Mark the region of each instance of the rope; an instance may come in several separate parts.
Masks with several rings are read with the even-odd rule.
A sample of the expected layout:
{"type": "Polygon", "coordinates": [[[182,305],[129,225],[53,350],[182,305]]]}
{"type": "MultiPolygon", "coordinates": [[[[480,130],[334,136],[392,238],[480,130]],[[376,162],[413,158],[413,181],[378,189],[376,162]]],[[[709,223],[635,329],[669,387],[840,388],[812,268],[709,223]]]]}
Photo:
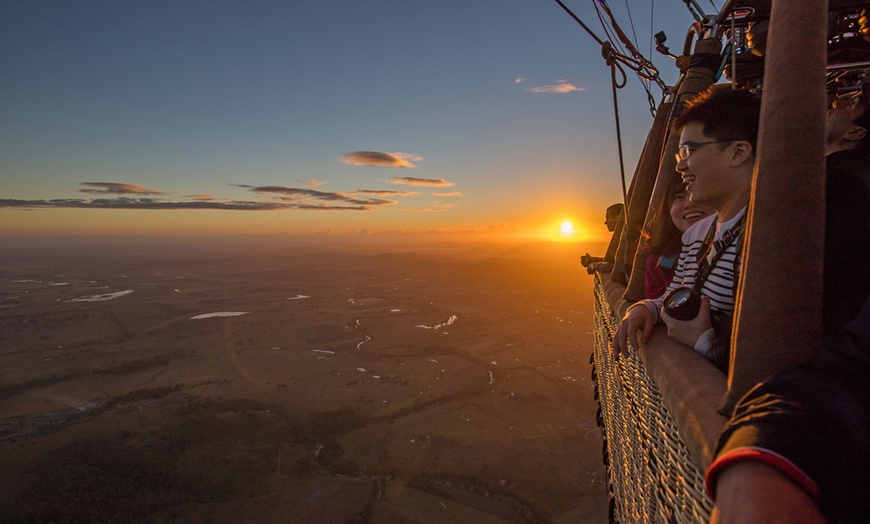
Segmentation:
{"type": "MultiPolygon", "coordinates": [[[[652,35],[654,34],[654,22],[655,4],[655,0],[651,0],[650,17],[650,21],[649,34],[652,35]]],[[[653,42],[654,38],[650,38],[649,42],[649,46],[648,55],[653,57],[653,42]]]]}
{"type": "Polygon", "coordinates": [[[638,40],[633,22],[633,18],[631,14],[631,10],[628,4],[628,0],[624,0],[629,19],[631,29],[634,40],[634,45],[637,46],[638,40]]]}
{"type": "Polygon", "coordinates": [[[578,17],[563,3],[559,0],[555,0],[557,4],[563,8],[588,34],[600,45],[604,45],[604,41],[594,34],[588,26],[578,17]]]}
{"type": "MultiPolygon", "coordinates": [[[[609,20],[618,38],[616,43],[622,42],[631,54],[631,58],[624,53],[616,53],[615,57],[627,67],[633,70],[641,80],[641,84],[646,88],[643,81],[651,82],[655,82],[663,92],[667,92],[667,86],[661,79],[658,71],[652,62],[642,55],[620,27],[611,11],[604,0],[598,0],[596,4],[596,11],[602,24],[606,29],[606,22],[601,18],[600,9],[603,9],[609,20]]],[[[651,95],[648,91],[648,97],[652,99],[651,95]]],[[[629,10],[629,17],[631,21],[631,15],[629,10]]],[[[652,101],[653,108],[656,104],[652,101]]],[[[611,36],[611,44],[614,43],[611,36]]]]}
{"type": "MultiPolygon", "coordinates": [[[[646,91],[651,114],[655,116],[656,103],[648,86],[654,82],[662,91],[665,96],[668,91],[668,87],[660,77],[658,71],[652,62],[645,58],[628,38],[621,29],[607,6],[605,0],[599,0],[595,3],[597,13],[608,40],[602,40],[575,14],[560,0],[554,1],[570,16],[601,46],[609,45],[607,58],[620,63],[634,72],[640,80],[642,88],[646,91]],[[611,37],[608,25],[602,17],[600,9],[604,10],[610,20],[610,25],[618,38],[611,37]],[[623,52],[616,51],[613,47],[619,47],[621,51],[623,43],[632,57],[623,52]]],[[[625,77],[624,70],[620,69],[621,73],[625,77]]],[[[634,32],[633,19],[631,23],[634,32]]]]}
{"type": "Polygon", "coordinates": [[[623,199],[624,204],[627,209],[627,191],[622,143],[617,91],[626,85],[626,76],[624,71],[616,61],[610,59],[606,59],[611,69],[612,90],[618,152],[623,199]],[[622,75],[622,79],[621,83],[617,81],[617,70],[622,75]]]}

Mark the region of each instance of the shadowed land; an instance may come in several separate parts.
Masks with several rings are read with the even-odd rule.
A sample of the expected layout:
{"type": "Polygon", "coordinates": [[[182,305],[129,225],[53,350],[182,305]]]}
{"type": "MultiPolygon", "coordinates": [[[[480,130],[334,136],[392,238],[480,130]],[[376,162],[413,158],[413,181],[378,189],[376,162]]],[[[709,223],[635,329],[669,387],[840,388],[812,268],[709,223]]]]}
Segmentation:
{"type": "Polygon", "coordinates": [[[513,246],[457,244],[374,252],[298,246],[176,246],[170,250],[109,246],[48,256],[49,250],[5,249],[0,264],[0,453],[4,457],[0,479],[0,521],[140,521],[445,522],[605,522],[607,498],[589,366],[592,343],[591,280],[577,261],[584,250],[603,251],[603,247],[537,243],[513,246]],[[239,316],[207,316],[231,311],[239,316]]]}

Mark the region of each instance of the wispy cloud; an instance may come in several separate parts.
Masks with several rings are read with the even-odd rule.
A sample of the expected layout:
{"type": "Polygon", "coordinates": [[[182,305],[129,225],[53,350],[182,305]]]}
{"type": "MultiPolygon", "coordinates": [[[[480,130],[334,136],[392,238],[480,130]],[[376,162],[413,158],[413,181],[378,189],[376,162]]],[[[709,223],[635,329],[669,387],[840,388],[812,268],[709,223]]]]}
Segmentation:
{"type": "Polygon", "coordinates": [[[526,80],[524,79],[526,78],[519,77],[514,80],[515,84],[519,84],[526,80]]]}
{"type": "Polygon", "coordinates": [[[243,210],[269,210],[289,208],[289,206],[266,202],[236,201],[217,202],[213,201],[168,201],[157,199],[143,198],[117,197],[86,200],[82,199],[21,200],[9,199],[0,199],[0,208],[20,208],[31,209],[54,208],[109,209],[137,209],[160,210],[198,209],[243,210]]]}
{"type": "Polygon", "coordinates": [[[585,91],[587,87],[578,87],[566,80],[560,80],[553,84],[535,87],[524,88],[525,90],[537,93],[548,93],[563,94],[578,91],[585,91]]]}
{"type": "Polygon", "coordinates": [[[378,200],[345,200],[345,205],[327,205],[289,199],[282,199],[263,201],[227,201],[223,202],[211,201],[166,201],[154,199],[139,199],[121,197],[112,199],[95,199],[91,200],[77,199],[29,200],[0,199],[0,208],[21,209],[71,208],[88,209],[127,209],[150,210],[200,210],[204,209],[246,211],[314,210],[341,211],[373,211],[383,206],[394,205],[396,201],[378,200]]]}
{"type": "MultiPolygon", "coordinates": [[[[316,189],[272,185],[260,186],[245,184],[228,184],[256,194],[257,198],[232,200],[209,194],[190,194],[176,199],[160,198],[165,192],[130,184],[102,182],[81,183],[87,187],[79,191],[101,194],[113,192],[125,192],[119,196],[89,198],[70,198],[27,200],[13,199],[0,199],[0,209],[34,210],[52,208],[164,210],[193,210],[202,209],[256,211],[302,210],[348,211],[373,211],[398,205],[399,201],[390,197],[407,197],[419,195],[418,191],[361,189],[349,193],[324,191],[316,189]]],[[[397,178],[391,181],[397,184],[436,187],[446,187],[454,184],[441,179],[397,178]]],[[[411,211],[442,211],[450,206],[435,202],[431,208],[394,207],[411,211]]],[[[458,192],[441,192],[439,196],[458,196],[458,192]]]]}
{"type": "Polygon", "coordinates": [[[307,187],[318,187],[326,184],[326,182],[324,182],[318,181],[313,178],[311,178],[306,181],[307,180],[299,180],[299,182],[307,187]]]}
{"type": "Polygon", "coordinates": [[[359,199],[351,197],[344,193],[331,192],[327,192],[314,189],[305,189],[280,186],[261,186],[248,188],[254,192],[264,194],[271,194],[280,195],[283,200],[296,201],[308,198],[327,201],[338,201],[358,206],[378,206],[393,205],[397,203],[395,200],[375,199],[359,199]]]}
{"type": "Polygon", "coordinates": [[[392,184],[404,185],[434,187],[449,187],[454,186],[454,183],[441,179],[426,179],[410,177],[394,177],[390,180],[392,184]]]}
{"type": "Polygon", "coordinates": [[[165,193],[147,188],[138,185],[123,183],[99,182],[85,182],[80,184],[86,187],[77,191],[79,192],[93,194],[132,194],[155,195],[160,195],[165,193]]]}
{"type": "Polygon", "coordinates": [[[387,190],[358,190],[350,193],[353,194],[368,194],[380,196],[414,196],[420,193],[415,191],[387,190]]]}
{"type": "Polygon", "coordinates": [[[188,198],[201,201],[209,201],[214,200],[217,198],[215,196],[206,194],[198,194],[194,195],[185,195],[184,198],[188,198]]]}
{"type": "Polygon", "coordinates": [[[417,162],[423,159],[417,154],[397,152],[389,153],[370,151],[356,151],[343,154],[338,157],[339,161],[351,165],[367,165],[385,167],[396,167],[413,168],[418,167],[411,162],[417,162]]]}
{"type": "Polygon", "coordinates": [[[463,193],[455,191],[451,192],[433,192],[432,195],[440,196],[453,197],[460,197],[465,196],[463,193]]]}
{"type": "Polygon", "coordinates": [[[414,207],[401,207],[400,209],[404,211],[426,212],[437,213],[446,211],[446,208],[436,208],[414,207]]]}
{"type": "Polygon", "coordinates": [[[426,212],[436,213],[443,212],[457,205],[456,203],[448,203],[434,202],[431,207],[400,207],[399,209],[407,211],[426,212]]]}

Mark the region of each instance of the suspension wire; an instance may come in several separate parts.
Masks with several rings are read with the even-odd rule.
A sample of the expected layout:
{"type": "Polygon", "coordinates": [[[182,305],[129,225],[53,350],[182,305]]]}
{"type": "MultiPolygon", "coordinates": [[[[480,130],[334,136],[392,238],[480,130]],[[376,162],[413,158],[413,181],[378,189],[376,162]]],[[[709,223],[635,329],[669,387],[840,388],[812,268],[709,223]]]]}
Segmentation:
{"type": "MultiPolygon", "coordinates": [[[[613,50],[611,58],[618,61],[638,74],[641,78],[655,82],[663,92],[667,92],[667,86],[661,79],[655,66],[640,53],[635,48],[621,30],[603,0],[597,0],[605,10],[612,22],[614,29],[619,37],[633,55],[634,56],[630,57],[623,53],[619,53],[613,50]]],[[[578,17],[560,0],[555,0],[557,4],[561,7],[576,21],[577,21],[596,42],[603,46],[605,42],[592,32],[586,24],[578,17]]]]}
{"type": "MultiPolygon", "coordinates": [[[[650,90],[652,82],[656,83],[662,91],[664,96],[667,92],[667,88],[663,81],[658,77],[658,72],[654,65],[641,54],[621,29],[616,21],[605,0],[595,0],[596,13],[603,28],[608,36],[609,42],[619,48],[619,52],[611,51],[611,57],[618,60],[634,71],[647,95],[650,113],[654,118],[656,110],[656,102],[650,90]],[[633,57],[628,56],[620,43],[624,43],[633,57]],[[603,18],[601,12],[602,8],[610,19],[609,23],[603,18]],[[618,37],[615,42],[609,26],[612,26],[612,30],[618,37]]],[[[634,33],[633,21],[632,28],[634,33]]]]}
{"type": "MultiPolygon", "coordinates": [[[[656,105],[650,89],[653,80],[643,78],[638,74],[636,73],[645,92],[646,92],[652,116],[655,117],[656,105]]],[[[637,47],[639,40],[637,36],[630,7],[627,0],[624,0],[626,9],[629,19],[635,47],[637,47]]],[[[654,0],[652,9],[651,7],[650,22],[650,49],[648,56],[652,57],[652,15],[654,7],[654,0]]]]}
{"type": "Polygon", "coordinates": [[[593,38],[599,45],[603,45],[604,41],[594,34],[588,26],[578,17],[560,0],[555,0],[556,3],[561,7],[593,38]]]}
{"type": "MultiPolygon", "coordinates": [[[[620,42],[622,42],[632,55],[634,57],[642,56],[631,41],[625,34],[617,23],[610,9],[605,0],[595,0],[596,5],[603,9],[605,13],[608,17],[615,33],[616,33],[620,42]]],[[[600,11],[599,12],[599,18],[601,18],[600,11]]],[[[603,20],[601,24],[604,24],[603,20]]]]}
{"type": "MultiPolygon", "coordinates": [[[[661,79],[655,66],[639,52],[620,28],[606,4],[605,0],[597,0],[597,4],[601,5],[605,10],[618,37],[617,43],[621,41],[633,56],[630,57],[614,50],[614,42],[609,34],[606,42],[593,33],[589,27],[560,0],[555,0],[557,4],[577,22],[601,47],[602,54],[611,70],[611,83],[614,107],[614,112],[619,163],[623,197],[623,202],[627,202],[627,189],[618,102],[617,90],[623,88],[627,82],[627,77],[622,65],[631,69],[640,78],[651,104],[651,113],[655,111],[655,102],[650,92],[644,84],[643,80],[654,82],[666,93],[668,87],[661,79]],[[617,80],[617,71],[621,77],[621,81],[617,80]]],[[[602,18],[602,25],[608,34],[607,25],[602,18]]],[[[596,12],[601,20],[601,14],[596,6],[596,12]]],[[[683,0],[687,2],[694,0],[683,0]]]]}
{"type": "Polygon", "coordinates": [[[650,17],[650,24],[649,35],[650,33],[649,45],[648,56],[653,57],[653,44],[654,24],[655,0],[651,0],[650,17]]]}
{"type": "Polygon", "coordinates": [[[616,123],[616,128],[618,153],[622,186],[623,201],[626,206],[627,197],[627,193],[620,124],[618,108],[618,103],[617,90],[625,86],[627,81],[625,73],[617,61],[617,57],[628,58],[615,52],[610,41],[605,42],[595,35],[582,20],[578,17],[560,0],[555,0],[558,5],[564,9],[602,48],[602,53],[608,66],[611,68],[611,81],[614,104],[614,111],[616,123]],[[616,73],[618,70],[622,77],[622,81],[618,83],[616,73]]]}
{"type": "Polygon", "coordinates": [[[631,54],[631,57],[621,54],[616,57],[619,61],[639,74],[642,78],[656,82],[663,91],[667,88],[659,76],[658,71],[652,63],[642,55],[632,43],[621,29],[614,16],[604,0],[596,0],[598,5],[603,9],[619,39],[625,46],[631,54]]]}
{"type": "Polygon", "coordinates": [[[624,0],[627,12],[629,19],[633,37],[634,39],[634,45],[637,46],[639,41],[636,33],[630,8],[628,4],[628,0],[624,0]]]}
{"type": "Polygon", "coordinates": [[[627,210],[627,190],[622,142],[617,90],[625,86],[627,79],[624,71],[616,60],[606,57],[606,60],[611,69],[611,79],[617,142],[618,155],[620,170],[620,177],[622,186],[623,202],[627,210]],[[617,70],[622,75],[622,82],[617,82],[617,70]]]}
{"type": "Polygon", "coordinates": [[[622,45],[621,41],[617,38],[614,37],[612,27],[610,27],[602,16],[599,8],[596,3],[596,14],[603,29],[607,38],[608,42],[619,49],[619,54],[626,55],[626,52],[622,45]]]}

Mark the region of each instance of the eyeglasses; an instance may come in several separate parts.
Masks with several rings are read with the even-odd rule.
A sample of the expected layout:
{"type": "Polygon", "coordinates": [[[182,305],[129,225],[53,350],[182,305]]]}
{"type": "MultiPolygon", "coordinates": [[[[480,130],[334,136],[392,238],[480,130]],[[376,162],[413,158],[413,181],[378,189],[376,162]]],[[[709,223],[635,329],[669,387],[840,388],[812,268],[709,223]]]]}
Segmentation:
{"type": "Polygon", "coordinates": [[[680,146],[675,156],[677,163],[687,159],[692,151],[702,146],[712,144],[730,142],[741,139],[730,138],[728,139],[723,139],[704,142],[686,142],[681,145],[680,146]]]}

